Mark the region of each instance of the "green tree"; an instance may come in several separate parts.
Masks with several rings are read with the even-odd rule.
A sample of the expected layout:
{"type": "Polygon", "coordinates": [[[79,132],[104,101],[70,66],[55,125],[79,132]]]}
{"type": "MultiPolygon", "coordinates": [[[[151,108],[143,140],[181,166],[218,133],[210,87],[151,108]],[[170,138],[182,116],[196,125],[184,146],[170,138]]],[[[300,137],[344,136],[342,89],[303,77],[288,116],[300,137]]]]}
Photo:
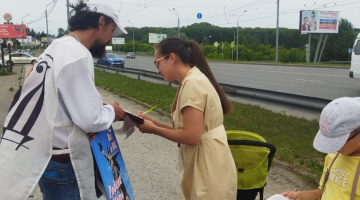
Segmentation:
{"type": "Polygon", "coordinates": [[[341,18],[340,22],[339,23],[339,30],[338,34],[329,34],[328,37],[321,61],[344,61],[348,60],[348,55],[349,57],[347,50],[348,48],[352,48],[352,46],[356,37],[356,34],[353,27],[352,23],[345,19],[341,18]]]}
{"type": "Polygon", "coordinates": [[[69,33],[69,31],[67,30],[62,29],[64,28],[60,28],[58,29],[58,33],[57,37],[59,38],[69,33]]]}

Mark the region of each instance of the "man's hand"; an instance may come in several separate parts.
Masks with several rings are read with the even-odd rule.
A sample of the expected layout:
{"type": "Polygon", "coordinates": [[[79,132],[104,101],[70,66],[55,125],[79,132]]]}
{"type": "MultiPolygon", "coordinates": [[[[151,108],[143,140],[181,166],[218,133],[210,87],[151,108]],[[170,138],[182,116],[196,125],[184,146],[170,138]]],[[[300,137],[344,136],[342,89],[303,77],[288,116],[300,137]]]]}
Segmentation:
{"type": "Polygon", "coordinates": [[[119,106],[118,102],[112,102],[110,105],[114,107],[115,117],[114,122],[118,121],[123,120],[123,119],[125,115],[125,113],[123,109],[119,106]]]}

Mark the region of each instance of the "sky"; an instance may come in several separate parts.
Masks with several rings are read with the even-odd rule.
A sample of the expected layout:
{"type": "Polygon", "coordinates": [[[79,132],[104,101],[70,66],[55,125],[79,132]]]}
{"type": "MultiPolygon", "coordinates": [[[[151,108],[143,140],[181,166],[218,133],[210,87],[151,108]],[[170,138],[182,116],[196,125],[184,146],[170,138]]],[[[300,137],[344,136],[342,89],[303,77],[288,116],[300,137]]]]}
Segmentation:
{"type": "MultiPolygon", "coordinates": [[[[113,7],[118,14],[120,23],[131,33],[132,27],[177,27],[179,18],[181,28],[195,23],[206,22],[219,27],[247,27],[276,28],[277,16],[277,0],[104,0],[113,7]],[[201,13],[202,17],[198,18],[198,13],[201,13]]],[[[66,0],[0,0],[0,24],[5,22],[3,17],[6,12],[12,14],[14,24],[24,24],[38,32],[46,32],[46,26],[45,9],[48,13],[48,26],[49,34],[57,35],[59,28],[67,29],[67,13],[66,0]]],[[[299,25],[300,10],[309,10],[340,11],[340,17],[346,19],[353,24],[354,28],[360,28],[360,0],[301,0],[279,0],[279,27],[294,29],[298,29],[299,25]]],[[[71,3],[76,3],[78,0],[68,0],[71,3]]]]}

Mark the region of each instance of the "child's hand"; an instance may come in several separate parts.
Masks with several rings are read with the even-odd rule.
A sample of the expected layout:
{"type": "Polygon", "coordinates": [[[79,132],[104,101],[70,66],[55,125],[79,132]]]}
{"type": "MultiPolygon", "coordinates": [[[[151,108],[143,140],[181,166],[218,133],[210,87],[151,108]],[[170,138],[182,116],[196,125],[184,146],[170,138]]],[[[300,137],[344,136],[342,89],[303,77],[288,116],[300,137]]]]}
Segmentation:
{"type": "Polygon", "coordinates": [[[280,194],[287,198],[291,200],[291,199],[294,200],[300,200],[302,199],[298,197],[298,192],[294,191],[285,191],[287,192],[283,192],[280,194]]]}

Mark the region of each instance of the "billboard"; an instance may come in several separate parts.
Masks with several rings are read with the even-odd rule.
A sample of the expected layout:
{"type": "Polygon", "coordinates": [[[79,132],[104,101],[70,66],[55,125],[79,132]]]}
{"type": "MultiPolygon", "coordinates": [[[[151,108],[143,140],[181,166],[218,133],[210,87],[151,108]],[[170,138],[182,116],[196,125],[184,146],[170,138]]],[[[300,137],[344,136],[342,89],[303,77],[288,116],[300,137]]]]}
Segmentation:
{"type": "Polygon", "coordinates": [[[153,33],[149,33],[149,43],[158,43],[162,40],[166,38],[167,38],[167,34],[161,34],[153,33]]]}
{"type": "Polygon", "coordinates": [[[340,12],[338,11],[331,11],[311,10],[301,10],[300,13],[300,18],[299,29],[301,33],[301,34],[314,33],[338,33],[339,24],[340,12]]]}
{"type": "Polygon", "coordinates": [[[125,38],[117,38],[113,37],[112,40],[112,44],[125,44],[125,38]]]}
{"type": "Polygon", "coordinates": [[[21,25],[3,24],[5,25],[0,25],[0,38],[26,38],[27,34],[26,33],[26,27],[25,25],[21,25]]]}

